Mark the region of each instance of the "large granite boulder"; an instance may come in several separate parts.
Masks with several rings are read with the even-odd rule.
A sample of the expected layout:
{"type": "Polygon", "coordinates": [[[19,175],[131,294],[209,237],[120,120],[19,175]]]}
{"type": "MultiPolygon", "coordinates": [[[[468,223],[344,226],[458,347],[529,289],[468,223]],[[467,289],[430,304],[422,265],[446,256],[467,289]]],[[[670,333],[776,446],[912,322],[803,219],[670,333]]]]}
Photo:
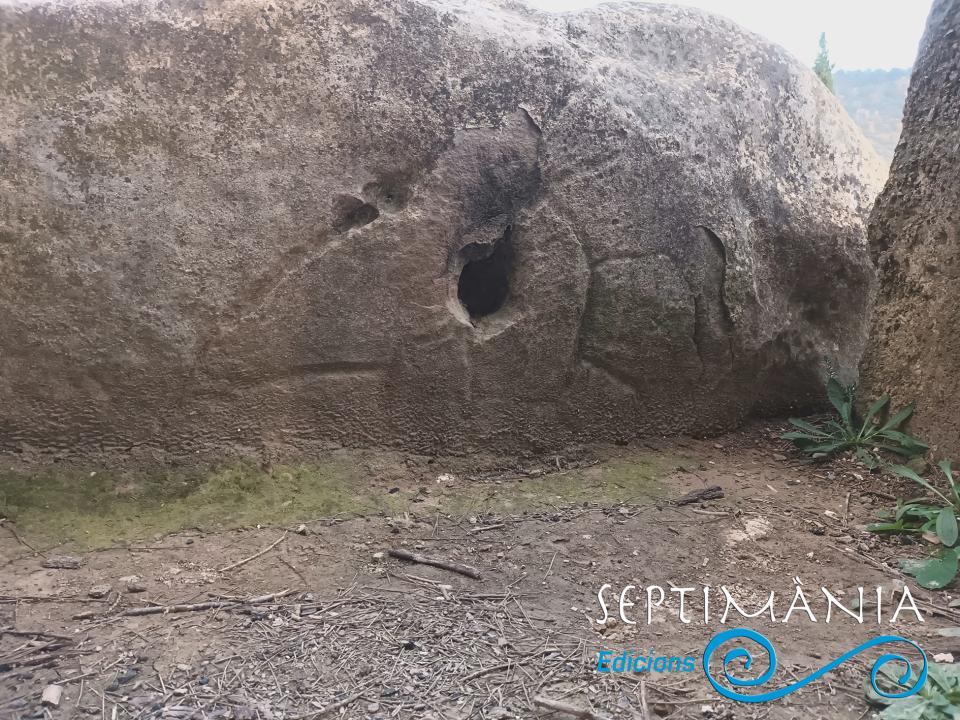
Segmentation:
{"type": "Polygon", "coordinates": [[[911,429],[932,443],[936,453],[960,459],[960,0],[935,0],[914,69],[905,108],[903,130],[888,181],[870,218],[870,245],[879,269],[880,285],[863,372],[864,395],[892,394],[902,403],[916,401],[919,409],[911,429]]]}
{"type": "Polygon", "coordinates": [[[754,413],[773,413],[819,401],[826,373],[853,376],[865,342],[867,306],[873,283],[863,222],[884,172],[860,132],[814,75],[779,48],[717,16],[662,5],[616,4],[569,15],[546,14],[503,0],[105,1],[0,5],[0,396],[0,447],[111,451],[146,445],[185,451],[241,445],[394,444],[425,450],[550,448],[581,440],[724,431],[754,413]]]}

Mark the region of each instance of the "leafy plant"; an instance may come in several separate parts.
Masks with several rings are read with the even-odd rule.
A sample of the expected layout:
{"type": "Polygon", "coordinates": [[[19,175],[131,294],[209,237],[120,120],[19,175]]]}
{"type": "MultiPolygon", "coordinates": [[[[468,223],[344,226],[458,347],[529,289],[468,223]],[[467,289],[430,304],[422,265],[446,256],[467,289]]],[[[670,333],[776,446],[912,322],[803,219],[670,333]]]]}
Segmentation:
{"type": "Polygon", "coordinates": [[[830,420],[818,426],[798,418],[790,418],[789,422],[799,430],[783,434],[782,438],[792,441],[801,451],[817,459],[846,451],[854,451],[857,459],[873,470],[883,464],[876,451],[883,450],[905,458],[912,458],[923,454],[929,448],[925,443],[901,431],[901,427],[913,414],[915,405],[911,404],[891,415],[884,423],[879,420],[889,404],[891,398],[886,394],[872,404],[863,418],[859,418],[854,407],[854,386],[846,387],[832,377],[828,382],[827,389],[828,398],[838,413],[840,421],[830,420]]]}
{"type": "MultiPolygon", "coordinates": [[[[880,713],[881,720],[956,720],[960,715],[960,664],[949,664],[929,663],[926,683],[916,694],[905,698],[893,699],[881,697],[867,682],[866,698],[871,704],[885,707],[880,713]]],[[[878,682],[884,691],[893,693],[905,691],[894,671],[887,664],[881,667],[877,676],[878,682]]]]}
{"type": "Polygon", "coordinates": [[[879,533],[919,533],[929,539],[934,539],[943,547],[935,557],[919,560],[906,560],[901,563],[904,572],[915,577],[920,586],[930,589],[939,589],[949,585],[957,574],[960,560],[960,533],[957,516],[960,511],[960,493],[950,460],[943,460],[938,465],[950,487],[946,494],[911,469],[904,466],[891,466],[891,471],[918,484],[937,499],[932,502],[924,497],[899,503],[893,515],[884,522],[868,525],[867,530],[879,533]]]}

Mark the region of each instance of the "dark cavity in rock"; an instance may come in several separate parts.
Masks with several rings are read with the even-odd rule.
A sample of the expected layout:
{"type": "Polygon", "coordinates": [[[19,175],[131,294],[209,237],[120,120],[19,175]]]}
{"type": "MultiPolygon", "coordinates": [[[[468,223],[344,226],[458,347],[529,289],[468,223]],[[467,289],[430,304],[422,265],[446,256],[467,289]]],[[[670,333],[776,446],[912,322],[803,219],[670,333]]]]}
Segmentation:
{"type": "Polygon", "coordinates": [[[460,252],[464,262],[458,281],[458,297],[471,319],[475,321],[495,313],[503,307],[509,293],[511,273],[514,255],[511,240],[511,228],[508,227],[502,239],[492,244],[472,243],[464,247],[460,252]]]}
{"type": "Polygon", "coordinates": [[[379,216],[378,208],[351,195],[338,195],[333,201],[333,212],[334,216],[333,229],[337,232],[345,232],[353,228],[362,227],[376,220],[379,216]]]}

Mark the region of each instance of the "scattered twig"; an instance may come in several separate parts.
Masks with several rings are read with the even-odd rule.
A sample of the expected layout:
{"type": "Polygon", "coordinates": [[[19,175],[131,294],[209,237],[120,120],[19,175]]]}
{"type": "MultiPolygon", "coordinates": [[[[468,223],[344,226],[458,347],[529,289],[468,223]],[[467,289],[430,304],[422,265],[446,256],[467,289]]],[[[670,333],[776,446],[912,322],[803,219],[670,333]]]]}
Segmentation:
{"type": "Polygon", "coordinates": [[[222,601],[212,601],[200,603],[159,606],[153,606],[134,608],[124,610],[120,615],[131,617],[159,614],[167,614],[198,611],[230,607],[238,605],[237,603],[222,601]]]}
{"type": "Polygon", "coordinates": [[[26,547],[33,552],[35,556],[43,554],[20,537],[13,526],[7,518],[3,518],[0,522],[0,524],[7,529],[18,543],[26,547]]]}
{"type": "Polygon", "coordinates": [[[641,680],[640,685],[641,720],[652,720],[652,716],[650,713],[647,702],[646,689],[646,685],[644,680],[641,680]]]}
{"type": "Polygon", "coordinates": [[[558,554],[558,551],[555,551],[551,559],[550,563],[544,576],[542,581],[546,581],[550,574],[551,574],[554,563],[558,554]]]}
{"type": "Polygon", "coordinates": [[[690,508],[690,511],[697,514],[715,517],[727,517],[731,516],[731,512],[727,511],[726,512],[720,511],[711,511],[700,509],[694,508],[690,508]]]}
{"type": "Polygon", "coordinates": [[[483,668],[464,677],[459,681],[464,684],[485,675],[503,670],[507,670],[517,664],[513,661],[509,661],[504,663],[486,668],[483,668]]]}
{"type": "Polygon", "coordinates": [[[885,492],[869,489],[861,489],[860,492],[864,494],[870,495],[889,501],[894,502],[898,499],[893,495],[885,492]]]}
{"type": "Polygon", "coordinates": [[[433,566],[473,578],[479,580],[481,576],[480,572],[476,569],[467,565],[430,557],[400,549],[391,549],[387,551],[391,557],[416,563],[433,566]]]}
{"type": "Polygon", "coordinates": [[[478,533],[486,531],[491,530],[497,529],[505,527],[505,523],[497,523],[493,524],[484,526],[480,526],[470,529],[470,533],[478,533]]]}
{"type": "Polygon", "coordinates": [[[533,698],[533,703],[557,712],[562,712],[580,718],[587,720],[607,720],[607,717],[588,709],[583,709],[568,703],[538,695],[533,698]]]}
{"type": "Polygon", "coordinates": [[[75,640],[68,636],[53,634],[42,631],[24,631],[16,630],[11,627],[0,628],[0,636],[5,634],[13,636],[31,638],[39,637],[62,641],[71,644],[75,644],[75,640]]]}
{"type": "Polygon", "coordinates": [[[246,564],[264,555],[286,539],[288,533],[285,531],[283,535],[264,549],[252,555],[237,562],[219,569],[218,572],[223,573],[229,571],[246,564]]]}
{"type": "Polygon", "coordinates": [[[309,718],[317,718],[325,716],[335,712],[343,708],[361,698],[367,689],[361,691],[350,695],[339,701],[330,704],[322,708],[315,712],[308,713],[291,718],[291,720],[306,720],[309,718]]]}
{"type": "Polygon", "coordinates": [[[235,601],[211,601],[189,604],[163,605],[133,608],[125,610],[120,615],[129,617],[161,614],[169,614],[235,607],[268,603],[272,601],[290,595],[294,590],[285,590],[281,592],[235,601]]]}

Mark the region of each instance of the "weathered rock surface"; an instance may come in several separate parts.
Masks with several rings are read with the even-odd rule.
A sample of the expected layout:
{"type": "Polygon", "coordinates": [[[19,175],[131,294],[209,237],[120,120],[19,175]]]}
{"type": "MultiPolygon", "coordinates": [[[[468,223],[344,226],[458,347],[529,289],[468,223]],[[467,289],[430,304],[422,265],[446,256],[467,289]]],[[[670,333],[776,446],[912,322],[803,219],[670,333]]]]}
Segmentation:
{"type": "Polygon", "coordinates": [[[871,248],[879,269],[880,283],[868,350],[864,360],[862,384],[867,394],[892,393],[901,403],[916,401],[919,409],[911,427],[915,433],[934,444],[936,453],[960,458],[960,236],[960,1],[938,0],[933,5],[911,81],[905,109],[903,134],[897,148],[890,176],[871,217],[869,232],[871,248]]]}
{"type": "Polygon", "coordinates": [[[185,451],[231,446],[392,443],[420,449],[555,447],[578,440],[721,431],[754,414],[819,401],[825,372],[854,373],[866,338],[866,312],[873,281],[863,222],[884,173],[871,149],[837,102],[808,71],[778,48],[720,18],[689,9],[640,4],[609,5],[574,15],[549,15],[509,2],[462,0],[355,0],[200,3],[177,0],[0,6],[0,370],[0,447],[11,452],[26,447],[83,451],[153,446],[185,451]]]}

